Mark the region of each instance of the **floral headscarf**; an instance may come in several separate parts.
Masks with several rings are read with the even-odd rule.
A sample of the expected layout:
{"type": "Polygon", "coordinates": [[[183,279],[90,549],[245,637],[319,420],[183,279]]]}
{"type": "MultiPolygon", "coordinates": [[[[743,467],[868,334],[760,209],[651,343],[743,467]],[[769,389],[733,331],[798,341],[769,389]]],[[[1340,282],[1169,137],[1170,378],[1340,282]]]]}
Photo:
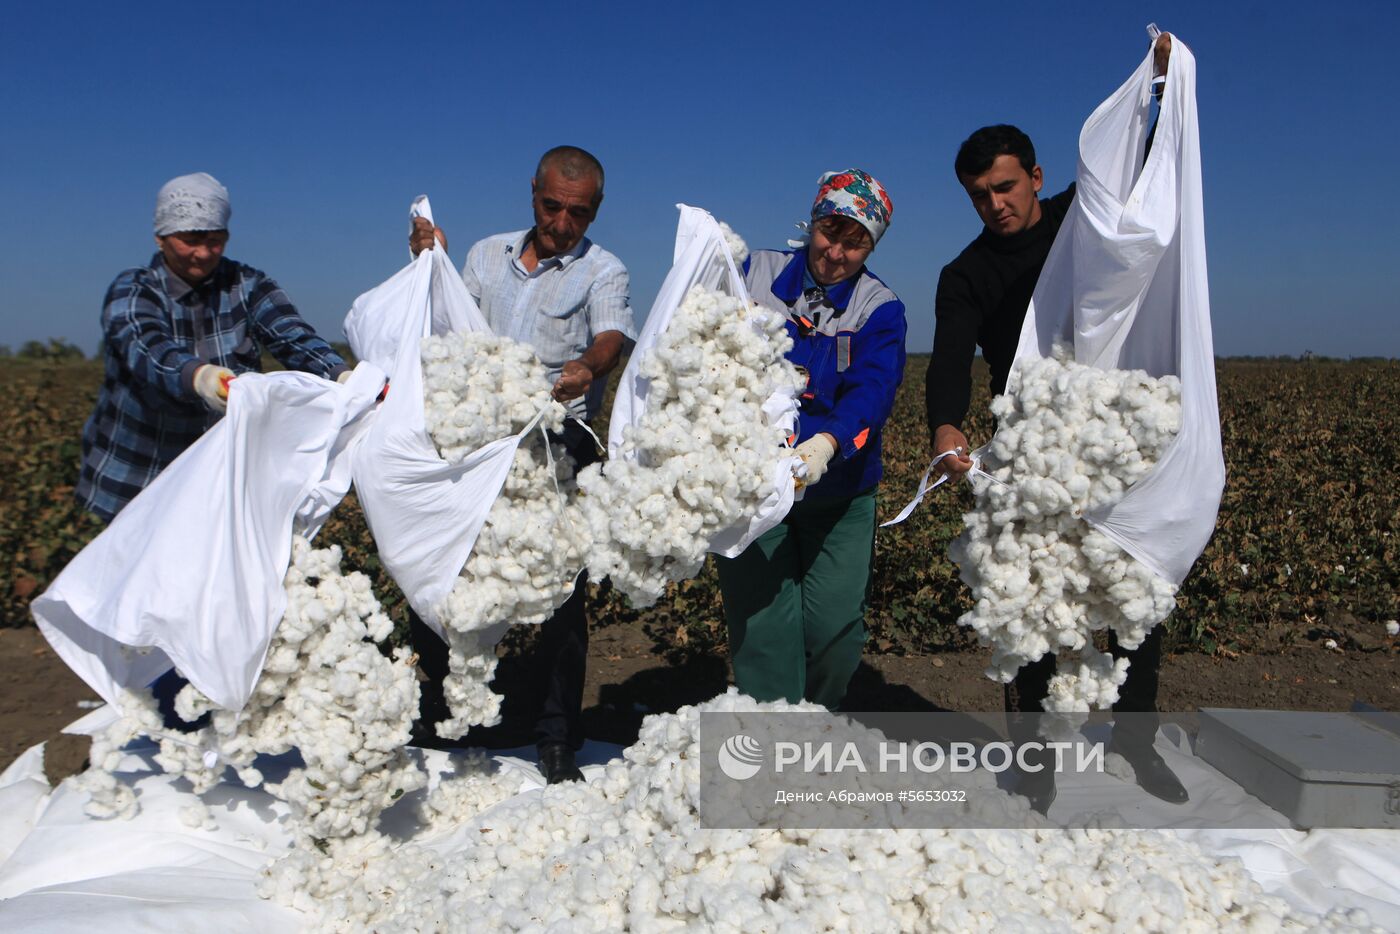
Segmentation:
{"type": "Polygon", "coordinates": [[[811,221],[832,215],[849,216],[864,226],[870,233],[875,243],[879,241],[889,224],[892,213],[892,203],[883,186],[870,175],[858,169],[851,168],[840,172],[827,172],[819,180],[820,187],[812,207],[811,221]]]}

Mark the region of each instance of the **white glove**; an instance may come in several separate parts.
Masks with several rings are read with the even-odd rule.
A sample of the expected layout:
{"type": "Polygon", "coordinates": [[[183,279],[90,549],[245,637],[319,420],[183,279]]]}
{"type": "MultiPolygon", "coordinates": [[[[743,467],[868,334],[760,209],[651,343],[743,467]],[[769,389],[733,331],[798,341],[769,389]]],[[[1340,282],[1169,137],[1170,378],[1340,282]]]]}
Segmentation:
{"type": "Polygon", "coordinates": [[[794,453],[801,458],[807,469],[805,485],[809,486],[817,483],[825,473],[830,460],[836,454],[837,445],[828,433],[820,433],[798,445],[794,453]]]}
{"type": "Polygon", "coordinates": [[[227,368],[205,363],[194,371],[193,388],[211,410],[219,412],[226,412],[228,393],[228,383],[237,375],[227,368]]]}
{"type": "Polygon", "coordinates": [[[336,379],[336,383],[344,385],[349,379],[353,372],[352,370],[344,370],[336,379]]]}

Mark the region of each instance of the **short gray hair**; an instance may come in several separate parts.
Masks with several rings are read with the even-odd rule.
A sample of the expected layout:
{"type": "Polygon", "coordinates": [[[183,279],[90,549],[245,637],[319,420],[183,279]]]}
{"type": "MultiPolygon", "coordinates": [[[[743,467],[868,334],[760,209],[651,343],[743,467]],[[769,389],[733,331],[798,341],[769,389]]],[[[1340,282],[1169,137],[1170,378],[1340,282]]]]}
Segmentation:
{"type": "Polygon", "coordinates": [[[542,155],[537,165],[534,177],[535,183],[541,182],[544,174],[548,169],[555,169],[567,179],[574,180],[590,175],[597,179],[597,186],[594,198],[595,203],[602,198],[604,185],[604,170],[599,160],[590,153],[578,147],[564,145],[554,147],[542,155]]]}

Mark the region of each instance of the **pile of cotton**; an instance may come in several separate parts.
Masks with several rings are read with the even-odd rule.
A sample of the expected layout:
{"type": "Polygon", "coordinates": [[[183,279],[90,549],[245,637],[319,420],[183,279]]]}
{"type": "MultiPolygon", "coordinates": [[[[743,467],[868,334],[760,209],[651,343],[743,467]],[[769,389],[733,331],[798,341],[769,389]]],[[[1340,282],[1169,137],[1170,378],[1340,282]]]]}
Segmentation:
{"type": "MultiPolygon", "coordinates": [[[[596,581],[607,577],[637,605],[651,605],[669,583],[696,575],[715,536],[753,514],[774,492],[774,466],[786,453],[784,429],[774,426],[764,406],[777,389],[801,384],[795,369],[784,358],[790,346],[780,315],[697,286],[688,294],[656,344],[638,364],[650,385],[647,414],[625,434],[625,449],[637,459],[587,467],[576,478],[560,445],[547,443],[541,431],[528,431],[516,452],[514,464],[454,588],[437,612],[448,633],[450,673],[444,687],[452,717],[435,725],[439,735],[450,738],[498,717],[500,700],[488,687],[495,668],[494,644],[510,623],[541,623],[569,597],[585,565],[596,581]]],[[[426,420],[431,437],[444,458],[454,463],[490,442],[536,427],[559,432],[566,410],[552,399],[543,366],[523,344],[487,334],[468,333],[425,339],[422,350],[426,420]]],[[[733,249],[746,252],[741,240],[729,233],[733,249]]]]}
{"type": "Polygon", "coordinates": [[[422,366],[426,427],[442,458],[455,465],[487,443],[516,433],[542,413],[544,427],[557,431],[562,425],[565,408],[553,400],[545,368],[528,346],[483,332],[462,332],[424,338],[420,347],[422,366]]]}
{"type": "Polygon", "coordinates": [[[1065,662],[1051,684],[1045,709],[1059,713],[1109,706],[1116,698],[1129,664],[1094,649],[1094,633],[1111,629],[1122,647],[1133,648],[1175,608],[1175,589],[1082,519],[1086,511],[1115,502],[1136,482],[1149,473],[1180,427],[1180,383],[1176,377],[1151,378],[1141,371],[1103,370],[1075,363],[1071,354],[1058,346],[1051,357],[1024,362],[1010,391],[991,403],[1000,424],[982,468],[994,479],[974,478],[977,506],[963,517],[967,529],[949,548],[976,603],[959,621],[995,650],[989,676],[1008,682],[1020,666],[1053,651],[1065,662]]]}
{"type": "Polygon", "coordinates": [[[431,438],[446,460],[455,463],[491,442],[516,435],[533,425],[516,450],[514,462],[456,585],[438,614],[450,629],[466,632],[512,622],[535,623],[543,621],[570,595],[589,543],[585,530],[568,513],[567,506],[572,496],[572,467],[560,444],[547,442],[544,431],[562,431],[566,408],[553,399],[545,368],[526,345],[490,334],[471,332],[424,339],[423,349],[426,420],[431,438]]]}
{"type": "Polygon", "coordinates": [[[496,666],[495,645],[510,623],[541,623],[571,595],[589,547],[587,529],[569,506],[574,490],[571,464],[560,445],[548,441],[544,431],[561,431],[567,409],[553,398],[545,368],[526,345],[486,333],[468,332],[424,339],[422,346],[426,426],[442,457],[454,464],[491,442],[525,432],[502,489],[450,594],[437,610],[449,638],[449,673],[443,686],[452,717],[435,725],[440,736],[455,738],[474,725],[497,721],[500,699],[489,687],[496,666]]]}
{"type": "Polygon", "coordinates": [[[785,356],[791,345],[781,315],[697,285],[686,296],[655,345],[640,362],[640,375],[649,381],[646,414],[624,432],[623,447],[629,458],[592,466],[579,474],[580,504],[595,543],[587,566],[596,580],[605,576],[638,607],[652,604],[668,584],[697,574],[716,535],[755,513],[774,490],[774,466],[786,453],[786,435],[765,413],[765,404],[778,389],[801,386],[800,376],[785,356]]]}
{"type": "Polygon", "coordinates": [[[392,624],[371,591],[369,579],[360,573],[341,574],[339,547],[315,550],[302,538],[295,536],[285,586],[287,606],[248,704],[240,712],[217,708],[190,684],[175,697],[175,712],[190,724],[207,715],[208,724],[184,733],[165,730],[150,694],[128,693],[124,707],[127,715],[93,740],[92,768],[75,781],[95,793],[88,812],[97,816],[132,816],[136,808],[130,789],[110,779],[123,743],[140,732],[159,738],[161,750],[155,761],[168,773],[185,777],[199,793],[215,785],[230,765],[248,787],[261,786],[290,805],[297,833],[296,852],[312,853],[334,841],[360,836],[372,827],[380,813],[403,794],[423,786],[424,777],[405,751],[418,703],[416,675],[403,648],[386,657],[375,644],[388,637],[392,624]],[[278,784],[266,783],[254,763],[259,755],[275,755],[297,749],[303,762],[278,784]]]}
{"type": "MultiPolygon", "coordinates": [[[[1265,896],[1237,861],[1217,861],[1169,832],[1065,831],[1055,828],[999,830],[708,830],[699,825],[700,715],[704,711],[747,712],[817,710],[810,705],[760,704],[731,692],[705,704],[646,719],[638,741],[591,782],[551,786],[493,804],[506,788],[478,764],[452,783],[459,845],[408,843],[363,861],[363,876],[332,903],[322,903],[321,925],[332,930],[420,931],[464,923],[487,930],[650,931],[728,931],[1123,930],[1348,930],[1366,925],[1364,913],[1336,913],[1324,919],[1296,914],[1280,899],[1265,896]]],[[[1042,820],[986,780],[973,807],[1016,811],[1025,825],[1038,826],[1042,820]]]]}

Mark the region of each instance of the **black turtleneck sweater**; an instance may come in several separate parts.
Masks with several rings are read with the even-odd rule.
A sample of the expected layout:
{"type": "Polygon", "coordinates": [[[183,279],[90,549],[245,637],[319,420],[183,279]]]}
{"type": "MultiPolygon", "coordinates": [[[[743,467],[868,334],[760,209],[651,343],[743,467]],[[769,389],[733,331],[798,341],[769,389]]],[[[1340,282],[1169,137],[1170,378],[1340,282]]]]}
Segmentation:
{"type": "Polygon", "coordinates": [[[999,236],[986,229],[941,271],[936,296],[936,328],[932,355],[926,377],[926,402],[930,436],[944,423],[961,429],[971,398],[971,369],[977,346],[981,347],[991,375],[991,390],[994,396],[1004,391],[1022,327],[1024,316],[1044,263],[1075,194],[1073,186],[1052,198],[1040,200],[1042,218],[1028,229],[1010,236],[999,236]]]}

